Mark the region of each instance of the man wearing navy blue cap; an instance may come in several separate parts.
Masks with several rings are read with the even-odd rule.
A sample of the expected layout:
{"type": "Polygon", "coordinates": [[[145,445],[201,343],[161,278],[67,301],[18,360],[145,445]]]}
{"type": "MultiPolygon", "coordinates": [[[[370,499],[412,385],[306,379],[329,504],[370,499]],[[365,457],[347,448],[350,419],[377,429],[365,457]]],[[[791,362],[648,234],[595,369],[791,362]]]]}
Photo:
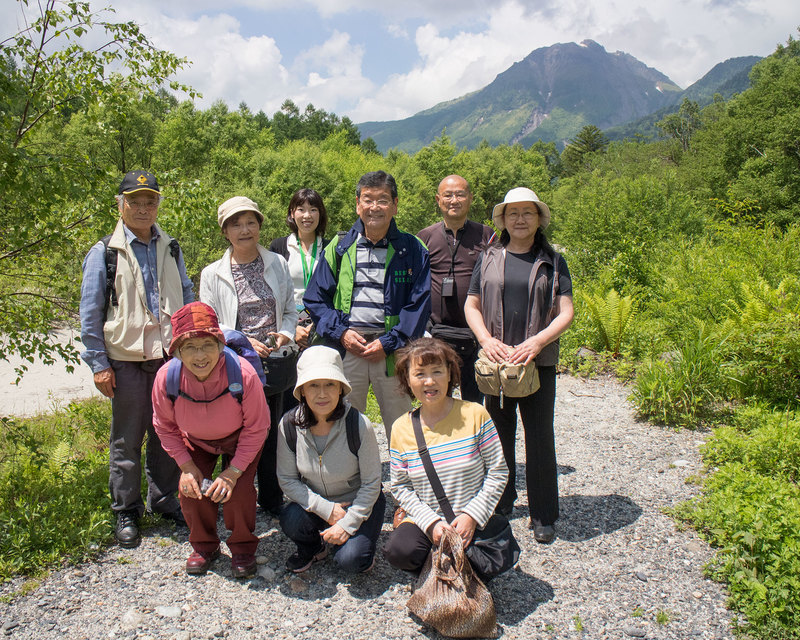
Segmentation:
{"type": "Polygon", "coordinates": [[[146,508],[141,492],[141,453],[144,436],[148,435],[145,468],[148,485],[147,508],[185,527],[176,494],[180,470],[163,449],[153,429],[151,395],[155,373],[163,362],[171,340],[171,315],[185,304],[195,300],[179,246],[156,223],[161,194],[156,177],[145,171],[131,171],[124,176],[116,196],[120,218],[113,233],[94,245],[84,259],[80,309],[82,342],[85,348],[81,356],[93,370],[96,389],[112,400],[109,489],[117,519],[115,534],[120,545],[127,548],[136,547],[141,542],[138,520],[146,508]]]}

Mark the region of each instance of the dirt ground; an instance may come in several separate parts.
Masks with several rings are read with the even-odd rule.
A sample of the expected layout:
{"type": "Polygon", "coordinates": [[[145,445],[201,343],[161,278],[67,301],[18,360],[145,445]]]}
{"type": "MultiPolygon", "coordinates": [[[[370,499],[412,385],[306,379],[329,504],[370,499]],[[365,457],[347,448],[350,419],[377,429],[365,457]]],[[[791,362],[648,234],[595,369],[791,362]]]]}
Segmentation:
{"type": "MultiPolygon", "coordinates": [[[[28,365],[28,370],[19,383],[15,384],[16,377],[15,368],[21,361],[19,357],[13,356],[7,360],[0,360],[0,416],[29,416],[51,411],[55,408],[66,406],[71,400],[99,395],[94,386],[91,371],[85,363],[75,365],[73,373],[68,373],[64,362],[59,359],[52,365],[46,365],[38,360],[28,365]]],[[[59,333],[63,341],[70,341],[79,335],[75,332],[66,330],[59,333]]],[[[80,343],[75,345],[80,349],[80,343]]]]}

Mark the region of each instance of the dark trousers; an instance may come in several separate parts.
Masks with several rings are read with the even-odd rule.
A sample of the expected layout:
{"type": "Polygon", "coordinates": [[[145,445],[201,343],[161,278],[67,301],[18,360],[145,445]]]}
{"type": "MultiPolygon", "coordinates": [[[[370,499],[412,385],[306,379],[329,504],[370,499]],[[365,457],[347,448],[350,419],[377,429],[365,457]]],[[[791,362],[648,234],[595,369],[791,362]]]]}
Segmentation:
{"type": "Polygon", "coordinates": [[[418,526],[412,522],[403,522],[391,533],[387,542],[384,547],[384,556],[391,566],[398,569],[419,574],[432,546],[432,542],[418,526]]]}
{"type": "Polygon", "coordinates": [[[460,371],[461,377],[460,391],[462,400],[470,401],[482,404],[485,396],[479,391],[476,380],[475,373],[475,365],[478,355],[477,350],[469,357],[463,357],[462,364],[460,371]]]}
{"type": "Polygon", "coordinates": [[[142,447],[146,433],[147,439],[145,462],[145,473],[148,485],[147,496],[147,508],[154,512],[162,513],[176,511],[180,507],[176,495],[180,474],[180,470],[174,461],[164,450],[153,428],[151,395],[155,375],[163,360],[133,362],[110,360],[116,383],[112,400],[112,414],[109,449],[109,488],[114,512],[134,510],[141,516],[146,507],[141,492],[142,447]]]}
{"type": "Polygon", "coordinates": [[[507,486],[498,504],[498,510],[511,509],[516,499],[516,467],[515,448],[517,417],[516,411],[518,406],[524,431],[525,447],[526,480],[530,515],[531,519],[541,524],[551,525],[557,520],[559,513],[557,471],[554,432],[554,407],[556,387],[556,367],[539,367],[540,388],[534,395],[523,398],[504,397],[504,406],[500,409],[500,398],[496,396],[486,396],[486,407],[493,420],[500,439],[509,474],[507,486]]]}
{"type": "Polygon", "coordinates": [[[279,423],[283,413],[283,393],[267,396],[267,402],[270,415],[270,428],[263,447],[257,470],[258,490],[258,503],[265,511],[276,512],[283,503],[283,494],[277,479],[277,448],[279,423]]]}
{"type": "MultiPolygon", "coordinates": [[[[260,541],[254,534],[256,519],[256,495],[254,481],[258,460],[254,460],[243,472],[237,481],[229,500],[223,504],[223,515],[225,526],[231,533],[226,542],[232,554],[254,555],[260,541]]],[[[190,530],[189,541],[194,550],[207,553],[216,549],[220,543],[217,528],[217,520],[220,503],[216,503],[205,497],[199,500],[180,494],[181,508],[190,530]]],[[[211,479],[219,455],[205,451],[195,444],[189,454],[205,478],[211,479]]]]}
{"type": "MultiPolygon", "coordinates": [[[[383,522],[386,500],[381,491],[369,517],[343,545],[334,547],[334,559],[341,569],[356,573],[368,569],[372,564],[383,522]]],[[[295,542],[301,554],[312,555],[321,545],[321,538],[319,532],[330,526],[327,522],[315,514],[306,511],[298,504],[291,502],[281,511],[280,524],[285,535],[295,542]]]]}

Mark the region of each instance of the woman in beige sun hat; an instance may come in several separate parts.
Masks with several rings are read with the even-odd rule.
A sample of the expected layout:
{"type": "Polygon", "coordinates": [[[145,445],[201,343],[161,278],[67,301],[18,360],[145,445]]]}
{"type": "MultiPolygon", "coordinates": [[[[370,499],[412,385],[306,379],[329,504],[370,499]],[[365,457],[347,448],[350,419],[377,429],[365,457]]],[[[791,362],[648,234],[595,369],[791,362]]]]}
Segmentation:
{"type": "MultiPolygon", "coordinates": [[[[245,196],[233,196],[218,206],[217,219],[222,233],[230,245],[221,258],[204,268],[201,274],[199,298],[214,309],[221,325],[239,330],[246,335],[262,361],[267,379],[265,393],[270,413],[270,424],[275,425],[283,414],[283,393],[293,384],[297,350],[294,338],[298,316],[295,304],[293,283],[286,261],[260,244],[260,233],[264,218],[256,202],[245,196]]],[[[258,503],[265,512],[277,517],[282,503],[282,496],[276,476],[277,437],[273,428],[266,440],[257,471],[258,503]]]]}
{"type": "Polygon", "coordinates": [[[515,398],[486,395],[486,406],[499,434],[509,471],[509,479],[496,510],[505,515],[511,514],[516,496],[515,484],[516,478],[515,442],[518,407],[522,420],[526,446],[526,477],[531,530],[539,543],[551,543],[555,534],[554,524],[559,515],[557,473],[553,424],[559,337],[570,325],[574,316],[571,278],[564,258],[551,247],[544,234],[551,217],[550,209],[530,188],[519,187],[509,190],[502,202],[493,208],[493,222],[501,233],[499,242],[489,246],[476,263],[465,306],[466,319],[486,355],[493,361],[537,366],[541,387],[529,397],[515,398]]]}
{"type": "Polygon", "coordinates": [[[290,501],[280,513],[280,523],[284,533],[297,544],[297,550],[286,562],[287,569],[296,573],[304,572],[332,551],[339,568],[355,573],[369,570],[372,566],[384,515],[385,503],[381,485],[381,466],[376,436],[368,419],[349,404],[345,397],[352,389],[343,371],[341,355],[334,348],[312,345],[302,353],[297,363],[297,381],[293,392],[300,405],[284,415],[279,427],[277,472],[281,488],[290,501]]]}

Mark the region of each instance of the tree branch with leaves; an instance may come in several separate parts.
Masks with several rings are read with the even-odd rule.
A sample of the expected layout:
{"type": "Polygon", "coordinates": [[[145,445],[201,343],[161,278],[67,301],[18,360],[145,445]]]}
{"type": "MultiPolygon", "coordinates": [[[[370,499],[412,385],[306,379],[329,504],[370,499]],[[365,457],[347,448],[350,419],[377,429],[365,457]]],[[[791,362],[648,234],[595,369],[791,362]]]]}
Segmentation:
{"type": "Polygon", "coordinates": [[[4,232],[0,238],[0,271],[5,274],[29,274],[25,277],[0,274],[0,358],[14,351],[26,357],[34,353],[48,361],[56,353],[70,362],[77,362],[77,350],[71,344],[64,348],[51,334],[52,329],[69,320],[77,306],[79,283],[76,248],[82,243],[81,233],[95,216],[109,216],[113,205],[111,195],[119,176],[105,163],[67,144],[62,134],[73,114],[91,114],[95,105],[124,114],[133,97],[152,96],[162,85],[196,95],[191,89],[168,79],[188,61],[155,47],[134,22],[113,22],[107,18],[114,10],[93,11],[88,2],[17,0],[23,29],[0,43],[0,217],[4,232]]]}

